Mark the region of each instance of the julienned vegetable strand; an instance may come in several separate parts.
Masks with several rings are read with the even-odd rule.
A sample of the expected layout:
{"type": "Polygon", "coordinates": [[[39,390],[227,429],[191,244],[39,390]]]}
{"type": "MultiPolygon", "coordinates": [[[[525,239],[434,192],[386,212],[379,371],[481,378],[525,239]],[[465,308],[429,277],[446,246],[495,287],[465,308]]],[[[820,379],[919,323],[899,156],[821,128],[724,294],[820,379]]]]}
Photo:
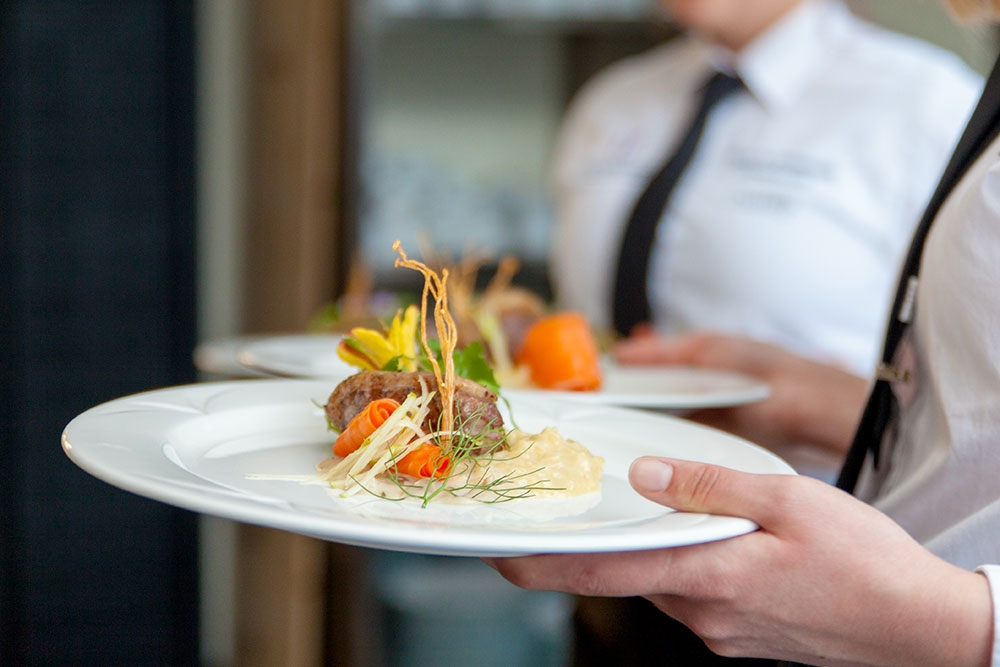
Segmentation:
{"type": "Polygon", "coordinates": [[[396,450],[414,440],[420,441],[424,435],[421,425],[426,418],[434,392],[425,392],[420,396],[410,394],[369,437],[367,446],[361,447],[322,472],[321,478],[332,485],[343,489],[345,495],[351,495],[361,489],[347,482],[365,481],[384,471],[386,465],[394,456],[398,457],[400,452],[392,450],[395,443],[396,450]]]}
{"type": "Polygon", "coordinates": [[[334,443],[332,452],[337,456],[344,457],[361,447],[365,440],[371,436],[379,426],[383,424],[400,405],[396,400],[389,398],[379,398],[372,401],[347,424],[334,443]]]}

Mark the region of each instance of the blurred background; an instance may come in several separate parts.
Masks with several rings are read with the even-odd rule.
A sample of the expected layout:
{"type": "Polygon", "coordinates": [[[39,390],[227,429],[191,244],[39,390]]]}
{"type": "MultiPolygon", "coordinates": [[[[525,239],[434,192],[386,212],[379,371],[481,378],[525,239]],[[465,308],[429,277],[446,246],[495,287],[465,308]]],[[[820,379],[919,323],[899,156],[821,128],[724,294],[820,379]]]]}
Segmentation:
{"type": "MultiPolygon", "coordinates": [[[[670,22],[645,0],[0,0],[0,613],[0,665],[355,665],[455,663],[557,665],[566,661],[567,601],[558,596],[523,594],[485,572],[477,561],[415,557],[344,547],[177,510],[114,489],[75,469],[58,448],[61,429],[76,413],[128,393],[222,376],[198,372],[191,358],[197,344],[242,335],[303,331],[316,311],[342,293],[352,261],[368,265],[378,286],[395,288],[390,245],[397,237],[410,250],[424,233],[442,253],[518,254],[524,264],[518,279],[544,294],[550,212],[545,192],[547,159],[562,112],[577,87],[599,67],[674,35],[670,22]]],[[[870,0],[851,4],[863,16],[951,48],[982,72],[996,54],[996,34],[957,28],[934,0],[870,0]]]]}

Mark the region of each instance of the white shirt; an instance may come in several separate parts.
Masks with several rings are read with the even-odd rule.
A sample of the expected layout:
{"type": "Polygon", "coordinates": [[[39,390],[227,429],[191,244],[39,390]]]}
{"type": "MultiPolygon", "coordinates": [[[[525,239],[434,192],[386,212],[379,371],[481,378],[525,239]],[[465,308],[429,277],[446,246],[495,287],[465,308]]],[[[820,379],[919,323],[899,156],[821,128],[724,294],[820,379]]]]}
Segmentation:
{"type": "Polygon", "coordinates": [[[750,91],[726,99],[711,116],[698,149],[661,222],[650,263],[649,295],[657,329],[665,334],[698,329],[740,334],[780,344],[810,357],[842,364],[866,377],[872,371],[898,266],[913,228],[975,102],[983,82],[955,56],[916,40],[885,31],[855,18],[838,2],[805,2],[738,55],[723,54],[692,38],[682,38],[612,66],[586,85],[568,111],[554,157],[553,185],[557,222],[551,247],[552,280],[560,307],[583,312],[598,329],[608,328],[620,239],[631,208],[686,126],[699,89],[721,58],[733,63],[750,91]]]}
{"type": "MultiPolygon", "coordinates": [[[[935,219],[924,250],[915,303],[915,318],[897,353],[898,364],[910,372],[911,381],[893,385],[901,408],[898,435],[888,453],[888,464],[873,472],[870,460],[862,472],[857,495],[889,515],[928,549],[953,563],[970,570],[980,564],[1000,564],[1000,138],[987,149],[952,192],[935,219]]],[[[996,621],[1000,624],[1000,573],[995,569],[990,573],[996,621]]],[[[994,636],[994,663],[1000,666],[1000,632],[994,636]]]]}

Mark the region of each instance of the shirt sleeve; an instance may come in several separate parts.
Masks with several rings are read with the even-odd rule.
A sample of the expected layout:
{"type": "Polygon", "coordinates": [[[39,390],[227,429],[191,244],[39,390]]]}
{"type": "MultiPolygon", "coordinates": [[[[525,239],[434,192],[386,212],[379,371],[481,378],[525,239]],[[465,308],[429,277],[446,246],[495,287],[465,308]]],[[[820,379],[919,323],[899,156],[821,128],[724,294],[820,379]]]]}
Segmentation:
{"type": "Polygon", "coordinates": [[[989,581],[992,599],[993,617],[993,643],[991,657],[991,667],[1000,667],[1000,565],[985,565],[977,568],[976,571],[985,575],[989,581]]]}

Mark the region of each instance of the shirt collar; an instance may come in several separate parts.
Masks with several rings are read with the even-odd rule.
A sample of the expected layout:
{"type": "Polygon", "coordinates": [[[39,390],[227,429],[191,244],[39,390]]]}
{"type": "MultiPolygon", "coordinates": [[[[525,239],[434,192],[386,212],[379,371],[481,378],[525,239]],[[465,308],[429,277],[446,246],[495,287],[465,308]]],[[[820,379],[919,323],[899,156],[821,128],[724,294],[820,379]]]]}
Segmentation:
{"type": "Polygon", "coordinates": [[[849,22],[855,20],[846,7],[838,0],[807,0],[737,54],[718,46],[709,46],[709,58],[717,69],[738,72],[750,92],[765,108],[786,106],[798,99],[825,64],[833,59],[837,50],[834,45],[849,22]]]}

